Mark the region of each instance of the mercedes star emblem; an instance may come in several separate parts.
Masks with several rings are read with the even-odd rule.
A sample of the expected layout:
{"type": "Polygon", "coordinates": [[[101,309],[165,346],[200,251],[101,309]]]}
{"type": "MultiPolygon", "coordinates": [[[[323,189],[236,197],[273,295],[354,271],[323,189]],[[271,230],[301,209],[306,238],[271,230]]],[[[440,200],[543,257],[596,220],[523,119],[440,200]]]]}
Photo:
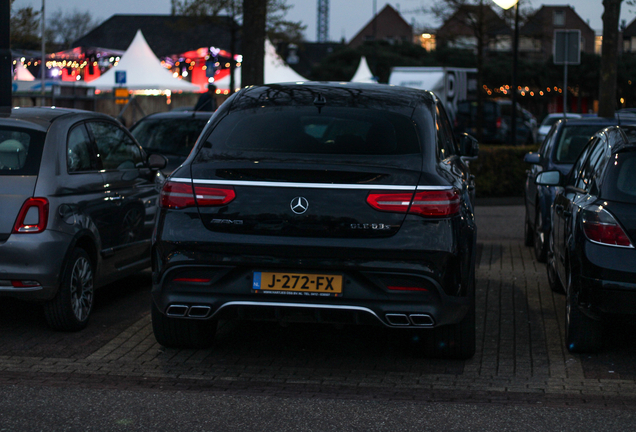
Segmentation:
{"type": "Polygon", "coordinates": [[[290,206],[292,211],[296,214],[302,214],[306,212],[308,208],[309,204],[307,199],[303,197],[296,197],[291,201],[290,206]]]}

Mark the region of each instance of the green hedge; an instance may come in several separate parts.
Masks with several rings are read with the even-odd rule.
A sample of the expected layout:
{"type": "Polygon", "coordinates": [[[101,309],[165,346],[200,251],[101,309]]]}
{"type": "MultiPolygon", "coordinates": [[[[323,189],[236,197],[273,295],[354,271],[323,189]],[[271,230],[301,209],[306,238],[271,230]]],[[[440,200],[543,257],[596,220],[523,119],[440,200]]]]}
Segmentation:
{"type": "Polygon", "coordinates": [[[526,172],[531,167],[522,160],[528,152],[537,151],[538,145],[517,146],[497,145],[480,145],[478,158],[470,163],[471,172],[476,176],[476,191],[477,197],[512,197],[523,196],[526,172]]]}

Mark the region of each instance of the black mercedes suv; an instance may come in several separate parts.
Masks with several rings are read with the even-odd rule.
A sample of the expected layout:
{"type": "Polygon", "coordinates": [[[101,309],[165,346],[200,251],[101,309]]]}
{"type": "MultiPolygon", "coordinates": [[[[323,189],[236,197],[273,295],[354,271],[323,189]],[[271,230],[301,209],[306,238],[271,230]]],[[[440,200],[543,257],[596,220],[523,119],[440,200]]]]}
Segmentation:
{"type": "Polygon", "coordinates": [[[441,102],[432,92],[372,84],[300,83],[248,87],[235,94],[215,113],[186,162],[169,177],[162,190],[158,222],[153,243],[152,323],[155,336],[160,344],[173,347],[203,347],[211,345],[218,320],[237,318],[254,320],[305,321],[380,325],[419,332],[426,350],[437,356],[464,358],[472,356],[475,349],[475,228],[472,199],[474,183],[465,159],[477,156],[477,142],[466,134],[457,141],[441,102]]]}

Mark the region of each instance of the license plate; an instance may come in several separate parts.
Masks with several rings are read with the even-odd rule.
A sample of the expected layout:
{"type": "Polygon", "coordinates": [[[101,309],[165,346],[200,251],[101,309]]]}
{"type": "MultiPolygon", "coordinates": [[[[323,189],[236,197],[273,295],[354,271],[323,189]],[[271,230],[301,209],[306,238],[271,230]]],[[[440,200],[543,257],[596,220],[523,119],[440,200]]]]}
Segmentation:
{"type": "Polygon", "coordinates": [[[309,274],[276,272],[254,272],[253,283],[253,292],[258,293],[279,294],[313,296],[324,296],[337,297],[342,295],[342,276],[330,274],[309,274]]]}

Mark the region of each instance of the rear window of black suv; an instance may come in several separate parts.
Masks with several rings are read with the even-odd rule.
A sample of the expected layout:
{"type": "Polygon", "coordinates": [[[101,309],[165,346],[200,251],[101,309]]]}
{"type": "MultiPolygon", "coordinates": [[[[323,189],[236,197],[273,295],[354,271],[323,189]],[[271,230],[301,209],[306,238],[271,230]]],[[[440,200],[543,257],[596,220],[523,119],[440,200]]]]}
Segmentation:
{"type": "Polygon", "coordinates": [[[349,155],[404,155],[421,153],[415,122],[408,117],[392,112],[358,108],[340,107],[290,106],[277,106],[235,111],[223,118],[207,138],[205,147],[211,147],[214,155],[237,156],[246,153],[304,153],[328,155],[344,154],[349,155]]]}

